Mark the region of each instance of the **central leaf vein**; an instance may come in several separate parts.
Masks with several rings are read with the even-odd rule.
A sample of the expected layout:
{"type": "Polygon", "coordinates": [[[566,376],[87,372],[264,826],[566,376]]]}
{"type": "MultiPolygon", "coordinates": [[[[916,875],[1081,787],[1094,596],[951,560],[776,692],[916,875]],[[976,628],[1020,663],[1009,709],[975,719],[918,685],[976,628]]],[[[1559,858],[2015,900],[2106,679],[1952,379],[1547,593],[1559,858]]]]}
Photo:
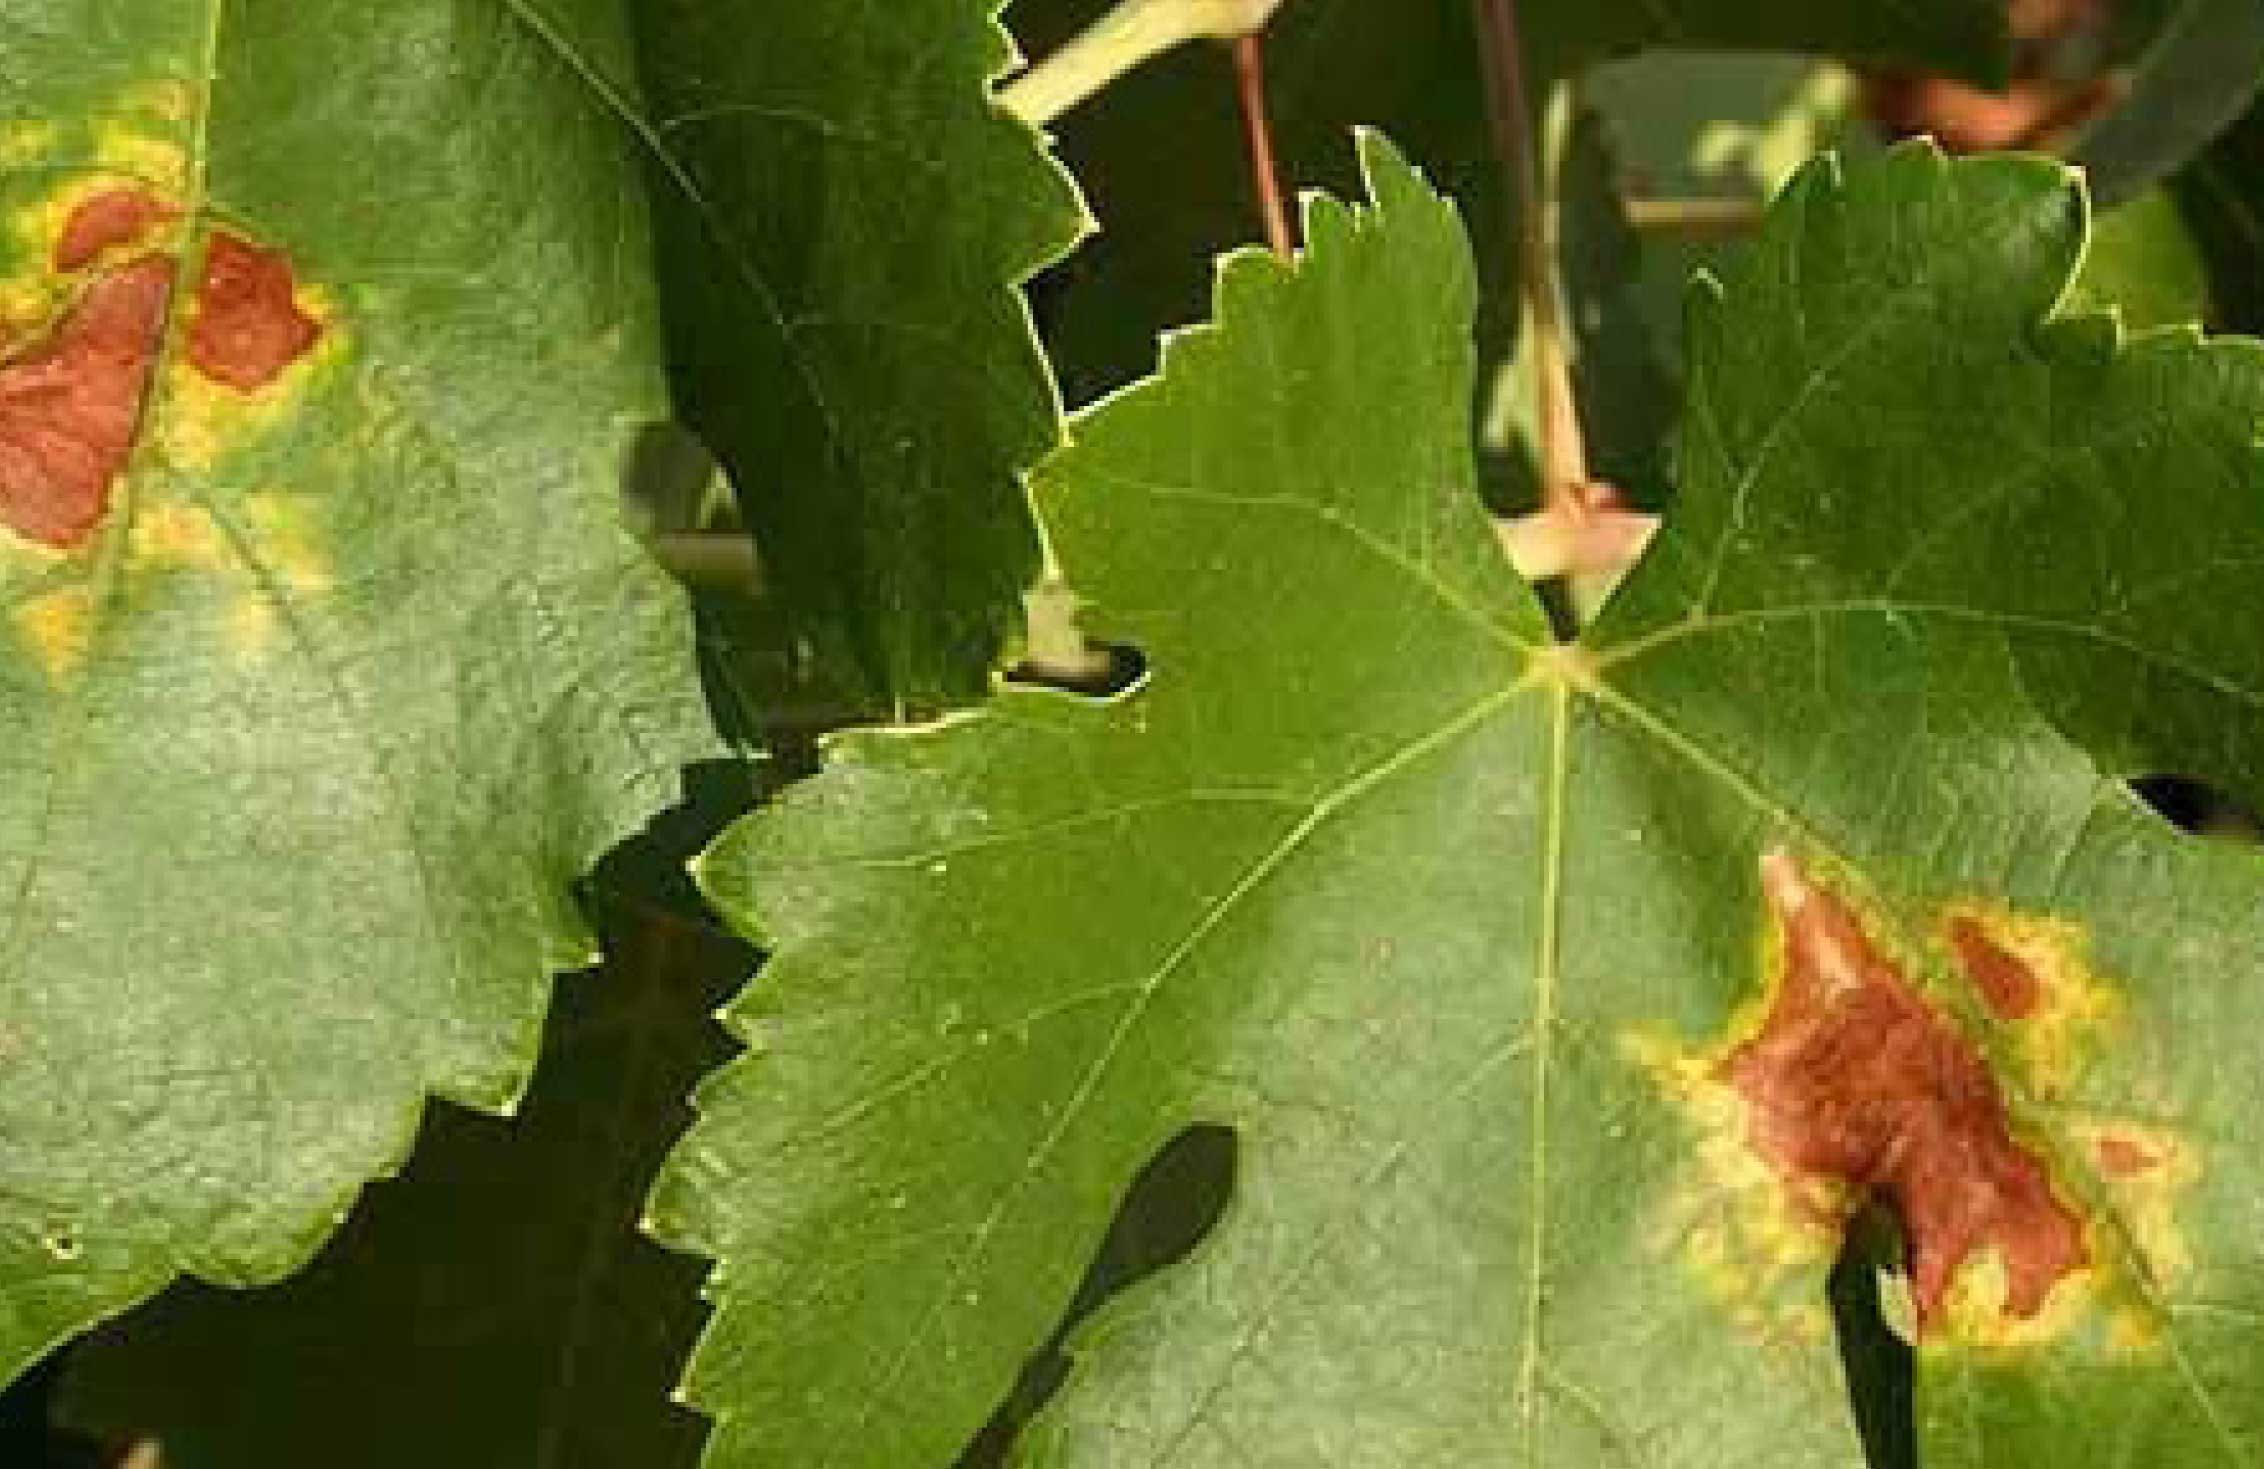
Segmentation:
{"type": "Polygon", "coordinates": [[[1560,680],[1552,685],[1546,768],[1535,981],[1529,1117],[1529,1227],[1525,1338],[1517,1392],[1528,1465],[1540,1464],[1542,1338],[1547,1288],[1546,1253],[1548,1245],[1548,1117],[1560,957],[1560,916],[1564,895],[1563,840],[1569,784],[1571,688],[1560,680]]]}

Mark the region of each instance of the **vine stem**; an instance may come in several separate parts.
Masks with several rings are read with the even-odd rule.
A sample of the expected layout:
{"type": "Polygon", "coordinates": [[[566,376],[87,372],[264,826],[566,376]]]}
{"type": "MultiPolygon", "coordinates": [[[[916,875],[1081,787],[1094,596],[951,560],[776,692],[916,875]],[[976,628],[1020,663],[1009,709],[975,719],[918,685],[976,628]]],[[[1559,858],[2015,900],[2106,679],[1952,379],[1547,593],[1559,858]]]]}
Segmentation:
{"type": "Polygon", "coordinates": [[[1272,137],[1266,98],[1262,38],[1254,32],[1234,38],[1232,48],[1255,195],[1269,246],[1277,256],[1287,261],[1294,253],[1294,240],[1281,184],[1272,137]]]}
{"type": "Polygon", "coordinates": [[[1125,0],[998,93],[1000,104],[1009,112],[1037,126],[1049,123],[1138,66],[1190,40],[1207,38],[1234,42],[1262,30],[1283,0],[1125,0]]]}
{"type": "Polygon", "coordinates": [[[1628,224],[1638,232],[1668,234],[1701,241],[1739,239],[1759,231],[1765,208],[1757,201],[1732,198],[1659,198],[1637,197],[1622,201],[1628,224]]]}
{"type": "Polygon", "coordinates": [[[1537,447],[1542,495],[1540,509],[1498,525],[1503,548],[1518,571],[1531,581],[1566,577],[1575,619],[1584,620],[1601,605],[1620,577],[1639,558],[1656,528],[1657,517],[1627,508],[1616,487],[1591,477],[1573,379],[1563,289],[1557,265],[1561,252],[1559,196],[1562,167],[1569,148],[1575,107],[1570,84],[1557,87],[1540,113],[1541,137],[1535,138],[1536,112],[1526,86],[1515,0],[1473,0],[1496,150],[1509,175],[1518,213],[1520,282],[1524,300],[1524,354],[1533,376],[1537,447]]]}
{"type": "Polygon", "coordinates": [[[661,532],[649,535],[647,543],[657,560],[674,575],[695,585],[722,588],[760,597],[764,590],[764,579],[757,549],[751,534],[743,530],[689,530],[661,532]]]}
{"type": "Polygon", "coordinates": [[[1525,82],[1515,0],[1474,0],[1496,151],[1510,177],[1519,220],[1519,266],[1529,338],[1527,355],[1534,371],[1544,512],[1577,506],[1588,477],[1585,448],[1571,376],[1562,297],[1556,264],[1554,168],[1545,179],[1533,132],[1534,112],[1525,82]]]}

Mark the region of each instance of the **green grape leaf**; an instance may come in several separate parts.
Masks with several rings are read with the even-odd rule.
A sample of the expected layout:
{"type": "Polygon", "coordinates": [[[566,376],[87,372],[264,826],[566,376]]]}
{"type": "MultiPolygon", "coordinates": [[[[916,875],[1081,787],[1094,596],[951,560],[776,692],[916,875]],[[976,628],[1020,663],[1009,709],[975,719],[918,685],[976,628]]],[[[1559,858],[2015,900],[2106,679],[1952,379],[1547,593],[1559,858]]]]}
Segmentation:
{"type": "Polygon", "coordinates": [[[0,4],[0,656],[0,1158],[0,1377],[185,1271],[223,1285],[270,1281],[308,1258],[367,1178],[398,1166],[427,1093],[507,1111],[532,1065],[552,971],[588,960],[592,937],[570,887],[597,857],[675,797],[681,766],[715,749],[689,664],[690,624],[680,597],[622,525],[619,480],[638,426],[667,412],[635,146],[528,4],[315,2],[263,8],[148,0],[9,0],[0,4]]]}
{"type": "Polygon", "coordinates": [[[2203,323],[2211,316],[2207,265],[2196,234],[2167,189],[2157,187],[2097,215],[2083,263],[2069,290],[2070,308],[2119,311],[2124,327],[2134,330],[2203,323]]]}
{"type": "Polygon", "coordinates": [[[332,1469],[386,1469],[406,1462],[477,1469],[518,1462],[683,1468],[698,1462],[704,1423],[668,1395],[699,1325],[698,1263],[661,1250],[635,1230],[646,1182],[682,1123],[689,1086],[729,1049],[707,1014],[748,967],[743,944],[652,904],[667,891],[642,879],[627,893],[601,899],[607,954],[603,968],[561,982],[534,1081],[519,1115],[507,1121],[435,1107],[403,1176],[371,1188],[350,1221],[305,1272],[271,1289],[246,1294],[186,1282],[78,1343],[69,1356],[57,1416],[109,1443],[157,1439],[169,1469],[255,1469],[320,1463],[332,1469]],[[383,1385],[384,1413],[369,1412],[373,1383],[383,1385]]]}
{"type": "Polygon", "coordinates": [[[1799,175],[1744,261],[1696,294],[1678,496],[1655,548],[1580,643],[1556,643],[1475,505],[1466,429],[1473,267],[1451,209],[1381,142],[1367,141],[1372,208],[1312,201],[1295,265],[1244,252],[1222,266],[1214,323],[1170,339],[1159,376],[1084,414],[1040,477],[1040,511],[1097,636],[1142,650],[1145,681],[1106,702],[1018,687],[955,722],[835,738],[823,773],[736,827],[704,861],[706,886],[775,956],[727,1017],[751,1050],[710,1080],[651,1206],[665,1237],[715,1256],[714,1314],[686,1387],[717,1421],[711,1465],[947,1465],[1040,1344],[1140,1166],[1190,1126],[1235,1131],[1233,1197],[1195,1252],[1114,1300],[1069,1338],[1074,1369],[1018,1446],[1024,1465],[1854,1465],[1892,1436],[1891,1331],[1915,1340],[1915,1433],[1928,1465],[2264,1465],[2264,1260],[2249,1123],[2264,1096],[2249,1044],[2264,936],[2254,855],[2180,834],[2136,802],[2117,772],[2177,768],[2253,797],[2264,661],[2240,613],[2264,547],[2264,351],[2174,331],[2120,341],[2107,320],[2052,318],[2085,236],[2080,186],[2048,161],[1947,162],[1924,145],[1799,175]],[[1846,1240],[1883,1215],[1901,1256],[1891,1269],[1846,1240]],[[1872,1295],[1871,1335],[1837,1306],[1872,1295]]]}
{"type": "Polygon", "coordinates": [[[993,106],[987,86],[1014,61],[993,0],[898,0],[884,16],[813,4],[714,5],[693,0],[633,5],[657,186],[659,248],[679,404],[734,478],[741,510],[763,553],[764,596],[776,605],[786,647],[879,710],[924,710],[975,698],[1022,617],[1021,595],[1037,574],[1039,551],[1022,475],[1059,441],[1060,407],[1017,284],[1067,251],[1087,225],[1073,186],[1031,129],[993,106]]]}

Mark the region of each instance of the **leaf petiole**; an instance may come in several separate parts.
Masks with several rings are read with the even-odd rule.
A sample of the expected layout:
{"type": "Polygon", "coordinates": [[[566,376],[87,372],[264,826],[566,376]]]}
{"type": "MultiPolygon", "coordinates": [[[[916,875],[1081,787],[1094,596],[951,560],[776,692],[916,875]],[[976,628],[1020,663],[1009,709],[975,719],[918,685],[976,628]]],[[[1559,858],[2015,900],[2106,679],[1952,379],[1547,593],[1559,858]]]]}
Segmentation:
{"type": "Polygon", "coordinates": [[[1237,80],[1237,89],[1253,182],[1253,191],[1269,245],[1276,256],[1287,260],[1294,252],[1294,239],[1280,179],[1267,109],[1261,37],[1255,32],[1237,37],[1232,43],[1237,80]]]}

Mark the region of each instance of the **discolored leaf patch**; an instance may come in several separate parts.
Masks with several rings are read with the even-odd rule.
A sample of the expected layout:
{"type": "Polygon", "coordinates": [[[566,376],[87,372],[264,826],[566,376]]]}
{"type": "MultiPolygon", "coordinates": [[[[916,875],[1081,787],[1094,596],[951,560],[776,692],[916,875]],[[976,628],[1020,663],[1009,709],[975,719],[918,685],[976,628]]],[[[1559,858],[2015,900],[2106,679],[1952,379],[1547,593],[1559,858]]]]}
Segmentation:
{"type": "Polygon", "coordinates": [[[70,213],[53,249],[54,270],[63,273],[77,272],[96,262],[105,253],[140,243],[152,230],[178,217],[178,210],[140,187],[114,187],[101,190],[79,203],[70,213]]]}
{"type": "Polygon", "coordinates": [[[1990,1251],[2004,1269],[2003,1309],[2015,1318],[2035,1319],[2054,1290],[2090,1263],[2080,1220],[2056,1192],[2045,1162],[2014,1135],[2000,1086],[1977,1048],[1874,944],[1845,900],[1811,882],[1791,856],[1779,849],[1762,859],[1763,887],[1774,925],[1776,952],[1767,1008],[1758,1032],[1730,1051],[1719,1072],[1747,1103],[1749,1140],[1802,1196],[1803,1206],[1839,1226],[1853,1203],[1874,1196],[1888,1203],[1903,1225],[1920,1332],[1938,1325],[1954,1278],[1990,1251]]]}
{"type": "Polygon", "coordinates": [[[1760,859],[1767,924],[1761,994],[1733,1016],[1727,1040],[1697,1055],[1637,1042],[1630,1053],[1706,1135],[1671,1236],[1724,1303],[1758,1330],[1813,1327],[1812,1310],[1777,1294],[1786,1280],[1831,1255],[1866,1205],[1882,1205],[1901,1228],[1913,1332],[1919,1340],[2021,1345],[2059,1339],[2086,1324],[2105,1324],[2104,1341],[2127,1348],[2157,1339],[2153,1295],[2188,1263],[2175,1203],[2198,1172],[2193,1147],[2163,1130],[2120,1119],[2085,1119],[2050,1132],[2027,1121],[2077,1070],[2076,1015],[2093,1031],[2108,1004],[2104,986],[2046,943],[2068,944],[2062,925],[1959,906],[1940,926],[1945,955],[1997,1032],[1985,1045],[1885,936],[1892,925],[1864,912],[1780,847],[1760,859]]]}
{"type": "Polygon", "coordinates": [[[2009,912],[1994,904],[1959,904],[1950,909],[1937,928],[1951,962],[1990,1016],[1999,1022],[2022,1087],[2040,1100],[2054,1100],[2065,1094],[2115,1020],[2119,1008],[2112,989],[2090,972],[2081,957],[2082,935],[2072,924],[2009,912]]]}
{"type": "Polygon", "coordinates": [[[1992,1012],[2001,1020],[2020,1020],[2032,1017],[2042,1002],[2042,985],[2034,970],[1991,937],[1978,919],[1961,914],[1950,921],[1946,930],[1952,950],[1992,1012]]]}
{"type": "Polygon", "coordinates": [[[208,248],[188,344],[189,361],[206,377],[241,392],[251,393],[270,384],[313,349],[323,333],[320,324],[299,305],[294,270],[282,251],[261,247],[228,232],[215,233],[208,248]]]}
{"type": "Polygon", "coordinates": [[[55,323],[46,337],[0,365],[0,520],[21,537],[63,551],[82,544],[104,517],[112,489],[129,456],[159,344],[175,269],[169,255],[149,255],[96,279],[55,323]]]}

